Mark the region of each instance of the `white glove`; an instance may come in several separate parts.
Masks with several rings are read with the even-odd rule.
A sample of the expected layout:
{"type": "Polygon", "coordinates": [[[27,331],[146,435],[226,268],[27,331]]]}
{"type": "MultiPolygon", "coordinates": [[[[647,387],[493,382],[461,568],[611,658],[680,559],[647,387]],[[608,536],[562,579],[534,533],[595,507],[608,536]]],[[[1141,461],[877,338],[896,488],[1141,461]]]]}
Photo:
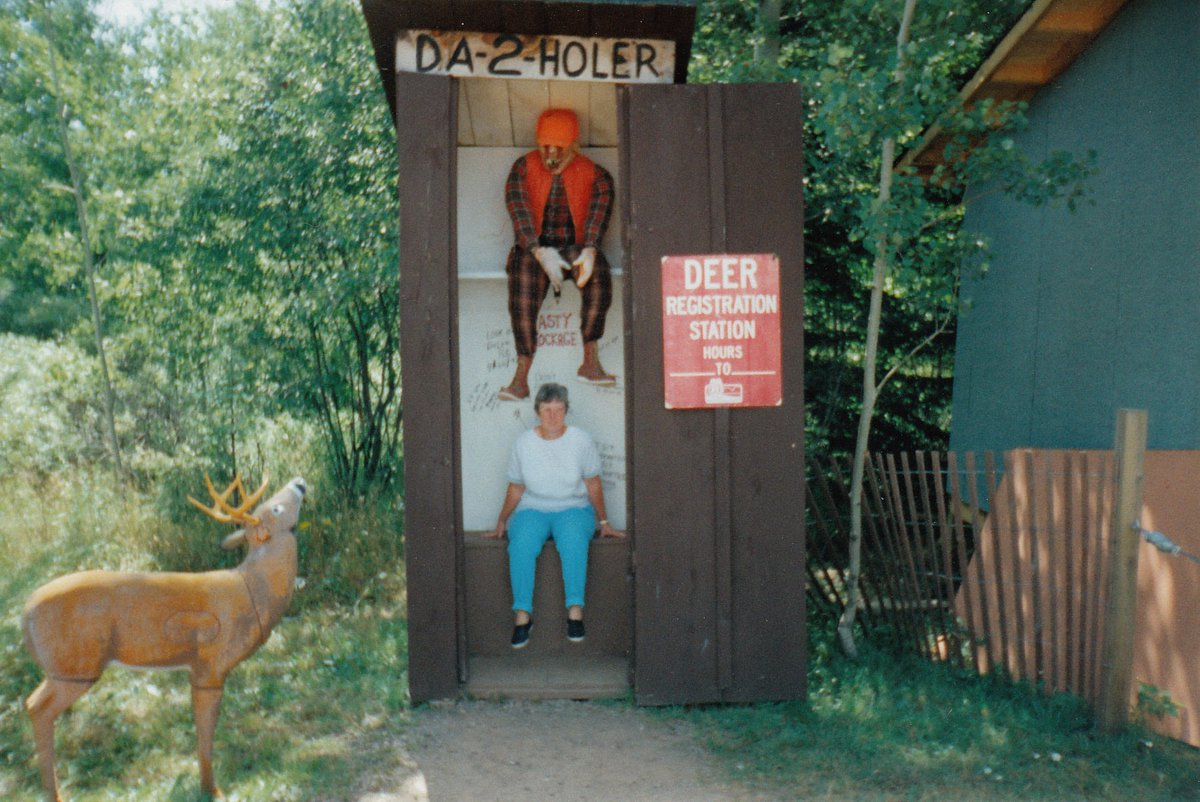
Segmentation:
{"type": "Polygon", "coordinates": [[[580,253],[572,263],[573,266],[579,268],[579,272],[575,282],[578,288],[582,288],[586,285],[593,273],[596,254],[596,248],[588,246],[583,248],[580,253]]]}
{"type": "Polygon", "coordinates": [[[534,249],[533,254],[548,277],[556,296],[560,294],[564,271],[569,272],[571,267],[554,247],[539,246],[534,249]]]}

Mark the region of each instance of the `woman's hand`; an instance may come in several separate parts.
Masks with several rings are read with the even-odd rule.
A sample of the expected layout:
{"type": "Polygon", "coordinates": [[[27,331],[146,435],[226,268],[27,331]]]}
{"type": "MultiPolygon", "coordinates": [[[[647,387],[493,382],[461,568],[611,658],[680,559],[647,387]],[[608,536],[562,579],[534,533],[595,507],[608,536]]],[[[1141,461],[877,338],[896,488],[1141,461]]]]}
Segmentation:
{"type": "Polygon", "coordinates": [[[601,477],[599,475],[585,479],[584,482],[590,502],[597,516],[597,526],[600,537],[621,539],[626,536],[624,532],[617,530],[610,525],[605,514],[605,509],[603,489],[601,477]]]}
{"type": "Polygon", "coordinates": [[[489,539],[503,539],[505,535],[509,518],[516,508],[524,492],[524,485],[509,482],[495,528],[490,532],[484,532],[482,536],[489,539]]]}
{"type": "Polygon", "coordinates": [[[626,537],[626,532],[619,530],[617,530],[611,526],[607,520],[603,520],[599,524],[598,528],[600,537],[605,538],[605,537],[610,538],[622,539],[626,537]]]}

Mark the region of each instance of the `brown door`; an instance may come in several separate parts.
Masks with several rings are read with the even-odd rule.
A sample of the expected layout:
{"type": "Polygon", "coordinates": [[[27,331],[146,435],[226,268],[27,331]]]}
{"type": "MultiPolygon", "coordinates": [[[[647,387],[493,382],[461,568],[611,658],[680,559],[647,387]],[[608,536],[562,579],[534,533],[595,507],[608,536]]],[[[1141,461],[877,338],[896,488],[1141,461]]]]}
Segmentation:
{"type": "Polygon", "coordinates": [[[804,506],[802,104],[798,86],[769,85],[626,86],[620,95],[623,212],[626,241],[627,453],[635,574],[634,680],[637,703],[650,705],[801,698],[806,689],[804,506]],[[666,410],[663,403],[660,261],[664,255],[771,251],[780,257],[784,403],[775,409],[666,410]]]}
{"type": "Polygon", "coordinates": [[[401,354],[405,420],[419,423],[405,426],[405,550],[408,597],[409,685],[414,703],[456,695],[462,670],[461,537],[458,460],[456,333],[455,176],[456,93],[452,79],[398,72],[396,82],[400,209],[401,354]]]}

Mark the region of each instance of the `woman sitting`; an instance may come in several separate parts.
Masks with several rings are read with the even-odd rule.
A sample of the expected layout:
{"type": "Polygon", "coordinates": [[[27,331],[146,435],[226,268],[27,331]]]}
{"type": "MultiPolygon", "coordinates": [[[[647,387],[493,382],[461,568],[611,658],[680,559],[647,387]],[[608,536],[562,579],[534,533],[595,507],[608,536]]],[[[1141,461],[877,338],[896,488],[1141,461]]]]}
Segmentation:
{"type": "Polygon", "coordinates": [[[566,425],[565,418],[569,406],[567,389],[559,384],[547,383],[538,388],[533,407],[540,424],[518,436],[513,447],[507,477],[509,482],[495,529],[485,536],[500,539],[507,529],[514,618],[511,646],[516,650],[527,645],[532,627],[532,607],[536,561],[547,539],[553,537],[561,562],[568,616],[566,637],[574,643],[585,639],[583,613],[589,544],[598,526],[601,537],[624,538],[624,533],[610,527],[605,510],[598,451],[590,435],[578,427],[566,425]]]}

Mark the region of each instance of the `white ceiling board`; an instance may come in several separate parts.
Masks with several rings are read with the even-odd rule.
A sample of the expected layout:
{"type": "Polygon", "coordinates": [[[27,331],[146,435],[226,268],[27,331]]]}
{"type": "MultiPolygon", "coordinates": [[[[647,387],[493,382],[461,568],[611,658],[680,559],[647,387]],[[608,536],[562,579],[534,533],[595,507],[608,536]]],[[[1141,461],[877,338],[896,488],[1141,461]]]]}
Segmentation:
{"type": "Polygon", "coordinates": [[[580,144],[584,147],[616,147],[618,143],[617,129],[616,84],[593,82],[476,79],[460,79],[459,104],[459,144],[465,146],[536,147],[535,134],[537,117],[547,108],[570,108],[578,114],[580,123],[580,144]]]}
{"type": "Polygon", "coordinates": [[[535,133],[537,119],[544,110],[550,107],[550,95],[548,82],[527,80],[509,80],[510,115],[515,145],[530,148],[536,147],[535,133]]]}
{"type": "Polygon", "coordinates": [[[458,94],[458,144],[469,146],[476,144],[474,134],[470,106],[465,88],[460,85],[458,94]]]}
{"type": "Polygon", "coordinates": [[[580,127],[579,142],[585,145],[590,142],[590,93],[589,84],[585,82],[557,81],[550,81],[549,85],[550,103],[552,107],[573,109],[579,117],[580,127]]]}
{"type": "Polygon", "coordinates": [[[609,83],[590,83],[588,118],[590,122],[590,134],[589,145],[596,147],[614,147],[618,146],[616,99],[616,85],[609,83]]]}

